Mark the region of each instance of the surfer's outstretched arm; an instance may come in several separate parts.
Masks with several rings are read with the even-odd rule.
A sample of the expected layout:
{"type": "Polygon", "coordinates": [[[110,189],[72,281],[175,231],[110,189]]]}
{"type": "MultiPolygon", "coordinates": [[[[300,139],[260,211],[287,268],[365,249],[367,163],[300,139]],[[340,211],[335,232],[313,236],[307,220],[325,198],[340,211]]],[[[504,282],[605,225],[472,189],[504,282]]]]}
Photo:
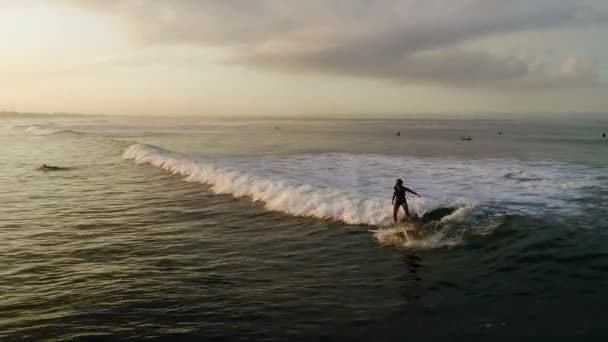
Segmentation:
{"type": "Polygon", "coordinates": [[[411,193],[417,196],[421,196],[419,194],[412,190],[406,187],[405,189],[406,191],[411,193]]]}

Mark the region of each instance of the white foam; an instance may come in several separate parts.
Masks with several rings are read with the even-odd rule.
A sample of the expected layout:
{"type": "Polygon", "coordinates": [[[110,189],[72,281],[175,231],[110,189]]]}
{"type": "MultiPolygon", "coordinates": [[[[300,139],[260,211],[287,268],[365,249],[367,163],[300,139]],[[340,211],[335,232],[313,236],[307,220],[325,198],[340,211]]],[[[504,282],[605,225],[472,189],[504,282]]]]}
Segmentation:
{"type": "Polygon", "coordinates": [[[25,132],[29,134],[40,136],[44,136],[61,133],[68,132],[72,132],[72,131],[55,127],[34,125],[36,126],[30,126],[25,129],[25,132]]]}
{"type": "Polygon", "coordinates": [[[462,234],[457,234],[450,236],[447,229],[438,230],[429,235],[426,235],[420,238],[414,238],[411,232],[407,233],[405,227],[394,227],[390,228],[386,228],[370,231],[374,233],[374,237],[380,245],[392,247],[424,249],[430,249],[455,246],[461,243],[462,239],[462,234]]]}
{"type": "Polygon", "coordinates": [[[476,208],[488,209],[492,212],[508,212],[527,215],[566,214],[580,213],[581,205],[577,199],[585,196],[588,189],[601,186],[601,172],[584,166],[557,162],[532,162],[494,159],[468,160],[363,154],[333,153],[268,156],[222,157],[200,157],[172,152],[150,145],[137,144],[129,147],[124,153],[124,158],[157,166],[174,173],[184,176],[186,180],[210,185],[214,192],[242,197],[246,196],[264,203],[268,209],[294,215],[336,220],[351,224],[364,224],[376,226],[389,226],[392,220],[392,208],[390,201],[395,177],[406,177],[406,184],[422,194],[422,198],[409,198],[410,210],[421,216],[427,211],[441,207],[458,207],[455,212],[441,220],[441,225],[456,224],[465,221],[476,208]],[[504,178],[507,173],[523,173],[537,176],[535,181],[520,181],[504,178]]]}
{"type": "Polygon", "coordinates": [[[511,172],[510,172],[504,175],[504,178],[511,180],[519,181],[522,182],[536,181],[540,181],[544,180],[540,177],[534,174],[530,174],[524,171],[519,170],[521,171],[511,172]]]}
{"type": "MultiPolygon", "coordinates": [[[[230,194],[236,197],[249,197],[256,201],[263,202],[267,209],[298,216],[304,216],[341,221],[350,224],[361,224],[383,226],[391,223],[392,208],[389,197],[382,198],[366,197],[349,188],[345,190],[321,185],[299,184],[292,180],[274,175],[262,176],[232,167],[222,167],[153,146],[141,144],[136,144],[127,148],[123,156],[138,163],[147,163],[186,177],[187,181],[197,182],[210,185],[213,191],[220,194],[230,194]]],[[[412,207],[417,208],[421,207],[422,200],[412,200],[412,207]]]]}
{"type": "Polygon", "coordinates": [[[588,195],[589,189],[602,186],[602,170],[575,164],[555,162],[538,162],[498,159],[426,158],[394,155],[327,153],[323,154],[310,154],[232,158],[216,161],[219,163],[260,175],[281,177],[297,184],[308,184],[340,189],[352,189],[365,198],[390,199],[395,177],[406,178],[406,184],[422,195],[422,199],[412,198],[409,207],[419,214],[438,207],[451,207],[462,208],[443,220],[460,220],[477,207],[492,207],[495,211],[507,210],[518,214],[538,216],[548,212],[570,215],[580,214],[582,207],[579,198],[588,195]],[[524,181],[504,178],[506,173],[532,175],[537,176],[535,181],[524,181]]]}
{"type": "Polygon", "coordinates": [[[443,223],[448,223],[446,222],[455,223],[462,222],[471,212],[474,207],[473,205],[468,205],[457,208],[452,214],[451,214],[441,218],[440,222],[443,223]]]}

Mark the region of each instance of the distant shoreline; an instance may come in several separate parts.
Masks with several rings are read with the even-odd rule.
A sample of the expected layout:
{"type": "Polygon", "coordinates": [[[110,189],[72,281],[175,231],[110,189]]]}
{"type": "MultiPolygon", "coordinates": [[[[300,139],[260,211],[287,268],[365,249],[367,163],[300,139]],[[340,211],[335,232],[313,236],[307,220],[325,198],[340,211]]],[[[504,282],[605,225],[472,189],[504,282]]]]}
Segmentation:
{"type": "Polygon", "coordinates": [[[550,119],[576,119],[580,118],[591,119],[608,119],[608,113],[594,112],[537,113],[455,113],[451,114],[443,113],[405,113],[401,115],[391,114],[354,114],[350,115],[344,114],[332,114],[322,115],[318,114],[281,116],[273,115],[253,115],[249,116],[243,115],[156,115],[152,114],[146,115],[110,114],[52,113],[0,111],[0,118],[38,118],[61,117],[98,117],[121,118],[178,119],[207,119],[212,120],[235,121],[247,120],[252,121],[314,121],[318,120],[331,121],[373,121],[380,120],[384,121],[417,120],[497,120],[527,120],[550,119]]]}
{"type": "Polygon", "coordinates": [[[26,113],[10,111],[0,111],[0,117],[83,117],[87,117],[108,116],[105,114],[89,114],[67,113],[26,113]]]}

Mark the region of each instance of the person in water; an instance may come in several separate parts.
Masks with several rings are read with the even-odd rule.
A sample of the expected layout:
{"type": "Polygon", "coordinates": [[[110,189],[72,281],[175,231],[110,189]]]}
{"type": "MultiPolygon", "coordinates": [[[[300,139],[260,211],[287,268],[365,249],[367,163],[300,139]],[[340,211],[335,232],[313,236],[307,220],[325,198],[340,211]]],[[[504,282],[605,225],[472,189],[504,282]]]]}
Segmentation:
{"type": "Polygon", "coordinates": [[[42,166],[38,168],[38,170],[45,171],[58,171],[69,170],[69,168],[65,167],[53,166],[45,164],[42,165],[42,166]]]}
{"type": "Polygon", "coordinates": [[[43,170],[57,170],[60,168],[56,166],[51,166],[46,164],[44,164],[38,169],[43,170]]]}
{"type": "Polygon", "coordinates": [[[391,203],[393,204],[393,215],[394,223],[397,224],[398,222],[398,216],[399,208],[402,207],[404,208],[406,216],[410,220],[414,218],[410,213],[407,202],[406,195],[407,192],[411,193],[419,197],[419,194],[412,190],[404,186],[403,183],[404,183],[402,179],[397,179],[396,184],[394,187],[394,191],[391,203]]]}

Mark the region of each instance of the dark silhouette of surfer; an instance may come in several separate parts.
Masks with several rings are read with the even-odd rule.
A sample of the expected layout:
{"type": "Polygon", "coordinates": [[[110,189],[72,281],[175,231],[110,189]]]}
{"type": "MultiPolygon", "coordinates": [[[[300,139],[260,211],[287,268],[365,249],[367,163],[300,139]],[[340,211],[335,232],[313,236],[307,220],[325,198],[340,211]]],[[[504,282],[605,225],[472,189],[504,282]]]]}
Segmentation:
{"type": "Polygon", "coordinates": [[[606,133],[603,133],[602,136],[602,138],[606,138],[606,133]]]}
{"type": "Polygon", "coordinates": [[[399,136],[401,135],[401,133],[399,130],[396,135],[399,136]]]}
{"type": "Polygon", "coordinates": [[[404,186],[403,183],[404,183],[402,179],[397,179],[396,184],[394,187],[394,191],[391,203],[393,204],[393,215],[394,223],[397,224],[398,222],[398,216],[399,208],[402,207],[404,208],[406,216],[410,221],[416,217],[410,214],[407,202],[406,193],[408,192],[413,194],[419,197],[419,194],[412,190],[404,186]]]}
{"type": "Polygon", "coordinates": [[[42,166],[38,168],[38,170],[43,171],[61,171],[70,170],[70,168],[66,167],[53,166],[45,164],[42,165],[42,166]]]}
{"type": "Polygon", "coordinates": [[[464,141],[472,141],[472,137],[470,136],[466,136],[468,137],[461,137],[461,140],[464,141]]]}

